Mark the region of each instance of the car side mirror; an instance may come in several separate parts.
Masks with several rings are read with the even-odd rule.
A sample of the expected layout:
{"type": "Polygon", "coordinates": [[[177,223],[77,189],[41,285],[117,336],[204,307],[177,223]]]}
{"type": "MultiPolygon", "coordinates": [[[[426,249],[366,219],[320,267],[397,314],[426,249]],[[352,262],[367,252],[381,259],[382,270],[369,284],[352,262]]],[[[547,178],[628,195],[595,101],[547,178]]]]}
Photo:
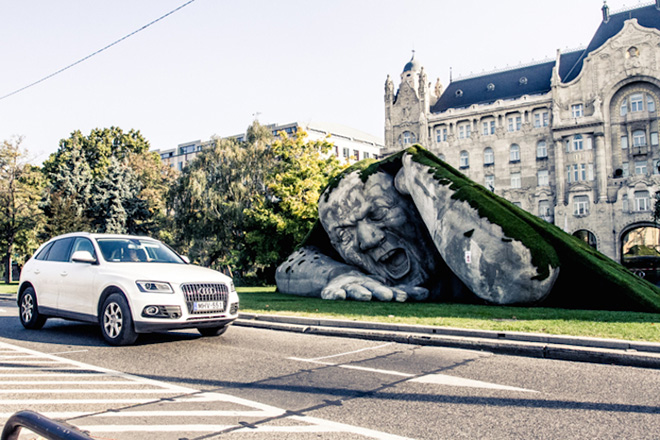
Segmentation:
{"type": "Polygon", "coordinates": [[[74,252],[71,258],[72,261],[75,262],[95,264],[97,261],[95,257],[88,251],[84,250],[81,250],[74,252]]]}
{"type": "Polygon", "coordinates": [[[181,257],[186,264],[190,264],[190,259],[186,256],[181,255],[181,257]]]}

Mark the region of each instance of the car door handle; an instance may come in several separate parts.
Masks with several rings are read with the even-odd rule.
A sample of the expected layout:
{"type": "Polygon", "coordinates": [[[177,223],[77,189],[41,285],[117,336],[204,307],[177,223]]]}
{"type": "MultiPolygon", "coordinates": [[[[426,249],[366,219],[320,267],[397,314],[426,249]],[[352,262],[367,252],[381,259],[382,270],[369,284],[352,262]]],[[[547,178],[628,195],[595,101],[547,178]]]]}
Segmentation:
{"type": "Polygon", "coordinates": [[[68,274],[68,272],[66,271],[62,271],[60,275],[64,277],[66,277],[68,274]]]}
{"type": "Polygon", "coordinates": [[[40,270],[36,269],[38,270],[34,270],[34,274],[37,275],[41,274],[40,273],[40,270]]]}

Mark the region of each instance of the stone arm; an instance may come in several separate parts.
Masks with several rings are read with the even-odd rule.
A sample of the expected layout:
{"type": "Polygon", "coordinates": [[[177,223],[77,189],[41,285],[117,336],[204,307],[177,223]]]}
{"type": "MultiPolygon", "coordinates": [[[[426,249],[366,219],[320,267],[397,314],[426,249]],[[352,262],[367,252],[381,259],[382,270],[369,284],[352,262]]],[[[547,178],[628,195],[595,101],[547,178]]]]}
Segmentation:
{"type": "Polygon", "coordinates": [[[337,261],[321,252],[318,248],[311,246],[304,246],[290,255],[288,259],[278,267],[275,276],[278,290],[283,293],[327,299],[351,299],[363,301],[368,301],[373,298],[383,301],[406,301],[409,296],[414,298],[425,297],[428,293],[427,289],[388,286],[375,276],[366,275],[353,266],[337,261]]]}

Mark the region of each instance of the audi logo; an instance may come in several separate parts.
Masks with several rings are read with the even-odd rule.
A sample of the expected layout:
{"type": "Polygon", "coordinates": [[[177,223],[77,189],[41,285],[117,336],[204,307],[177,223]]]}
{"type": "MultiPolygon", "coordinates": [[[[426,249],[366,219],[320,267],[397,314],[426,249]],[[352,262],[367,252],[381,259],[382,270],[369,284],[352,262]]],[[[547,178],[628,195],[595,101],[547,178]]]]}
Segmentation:
{"type": "Polygon", "coordinates": [[[215,293],[214,289],[211,287],[200,287],[202,288],[198,288],[197,293],[203,295],[211,295],[215,293]]]}

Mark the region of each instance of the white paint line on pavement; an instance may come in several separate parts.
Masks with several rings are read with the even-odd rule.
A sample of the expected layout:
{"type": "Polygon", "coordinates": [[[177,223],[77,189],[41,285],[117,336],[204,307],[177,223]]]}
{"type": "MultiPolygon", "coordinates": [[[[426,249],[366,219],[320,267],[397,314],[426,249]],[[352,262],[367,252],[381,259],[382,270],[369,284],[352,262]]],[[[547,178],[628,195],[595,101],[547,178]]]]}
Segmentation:
{"type": "Polygon", "coordinates": [[[391,434],[384,433],[366,428],[359,428],[358,426],[356,431],[354,426],[349,425],[309,416],[293,416],[292,419],[298,420],[303,422],[317,424],[327,428],[327,429],[331,429],[335,430],[327,432],[352,432],[376,439],[383,440],[413,440],[408,438],[391,434]],[[348,426],[354,429],[351,431],[347,430],[348,426]]]}
{"type": "Polygon", "coordinates": [[[505,390],[511,391],[530,392],[537,393],[538,391],[491,383],[440,374],[431,374],[429,375],[411,379],[411,382],[443,385],[452,386],[478,388],[505,390]]]}
{"type": "Polygon", "coordinates": [[[537,391],[479,381],[441,374],[430,374],[419,377],[409,373],[405,373],[389,370],[377,369],[352,365],[336,364],[328,362],[322,362],[309,359],[293,358],[288,359],[330,366],[334,366],[341,368],[375,373],[380,374],[392,375],[402,377],[409,377],[411,382],[415,382],[442,385],[460,387],[481,388],[513,391],[534,392],[539,392],[537,391]]]}
{"type": "MultiPolygon", "coordinates": [[[[272,417],[276,417],[285,413],[284,409],[272,412],[264,411],[253,411],[247,410],[243,411],[235,410],[218,410],[166,411],[137,411],[129,410],[118,412],[110,412],[98,414],[91,414],[88,412],[44,412],[40,414],[46,417],[58,419],[66,419],[86,417],[91,418],[119,418],[142,417],[251,417],[255,418],[272,417]]],[[[7,413],[0,413],[0,418],[8,418],[15,413],[9,412],[7,413]]]]}
{"type": "Polygon", "coordinates": [[[11,405],[30,405],[31,407],[42,404],[52,405],[61,404],[115,404],[119,403],[124,404],[141,404],[161,401],[157,398],[152,399],[16,399],[10,400],[4,399],[0,399],[0,406],[11,405]]]}
{"type": "Polygon", "coordinates": [[[349,355],[366,351],[374,350],[386,347],[387,346],[394,344],[392,343],[388,343],[373,347],[369,347],[356,350],[332,355],[308,359],[310,361],[314,361],[349,355]]]}
{"type": "Polygon", "coordinates": [[[144,394],[170,394],[174,393],[179,394],[179,390],[170,390],[162,388],[158,389],[102,389],[96,388],[98,389],[4,389],[0,390],[0,394],[62,394],[144,394]]]}
{"type": "Polygon", "coordinates": [[[102,380],[98,381],[94,380],[84,381],[85,380],[76,381],[56,380],[42,381],[38,380],[28,381],[22,380],[24,381],[0,381],[0,385],[130,385],[134,386],[136,384],[131,381],[120,381],[102,380]]]}

